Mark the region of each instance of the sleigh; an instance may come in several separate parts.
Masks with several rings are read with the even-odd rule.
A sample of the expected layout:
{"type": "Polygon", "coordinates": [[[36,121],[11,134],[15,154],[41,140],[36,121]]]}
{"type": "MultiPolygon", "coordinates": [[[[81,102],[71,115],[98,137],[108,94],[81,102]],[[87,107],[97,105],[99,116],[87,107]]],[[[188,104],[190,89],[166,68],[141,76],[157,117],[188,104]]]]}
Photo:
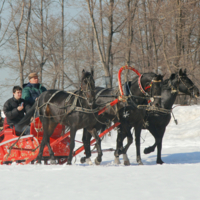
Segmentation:
{"type": "MultiPolygon", "coordinates": [[[[13,162],[24,164],[33,163],[36,159],[39,152],[39,147],[43,137],[43,129],[39,117],[35,119],[35,122],[31,123],[30,128],[30,135],[21,136],[19,140],[20,133],[17,133],[14,128],[10,128],[10,127],[7,123],[7,121],[5,117],[3,129],[0,133],[0,164],[10,164],[13,162]]],[[[70,141],[70,132],[65,133],[65,128],[62,124],[58,124],[54,131],[54,132],[50,138],[50,144],[52,149],[54,153],[55,158],[57,159],[59,164],[62,164],[66,162],[70,151],[69,147],[70,141]]],[[[43,161],[47,164],[50,157],[49,152],[47,147],[45,147],[43,153],[43,161]]],[[[100,139],[102,137],[114,128],[121,124],[117,122],[114,125],[107,129],[99,135],[100,139]]],[[[76,150],[73,155],[75,156],[84,150],[84,146],[82,146],[76,150]]],[[[91,144],[95,143],[95,139],[91,141],[91,144]]]]}

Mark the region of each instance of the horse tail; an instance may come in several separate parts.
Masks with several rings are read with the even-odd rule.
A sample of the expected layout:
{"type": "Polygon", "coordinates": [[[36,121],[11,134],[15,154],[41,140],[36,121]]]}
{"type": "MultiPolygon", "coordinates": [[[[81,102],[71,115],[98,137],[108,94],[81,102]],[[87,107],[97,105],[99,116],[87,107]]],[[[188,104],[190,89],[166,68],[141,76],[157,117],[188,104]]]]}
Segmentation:
{"type": "Polygon", "coordinates": [[[37,100],[33,105],[28,111],[26,114],[20,121],[17,125],[22,128],[26,125],[29,125],[30,123],[31,117],[33,117],[37,103],[37,100]]]}

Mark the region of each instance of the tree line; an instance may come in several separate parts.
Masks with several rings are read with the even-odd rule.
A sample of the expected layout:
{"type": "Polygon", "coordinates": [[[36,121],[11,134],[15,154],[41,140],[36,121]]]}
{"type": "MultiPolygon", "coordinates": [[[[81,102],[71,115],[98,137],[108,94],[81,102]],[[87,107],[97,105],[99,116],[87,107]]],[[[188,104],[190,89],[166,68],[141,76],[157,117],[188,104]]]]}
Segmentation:
{"type": "MultiPolygon", "coordinates": [[[[200,0],[86,0],[14,0],[0,0],[0,49],[2,53],[0,56],[0,68],[9,68],[15,71],[17,75],[17,81],[21,86],[27,81],[27,77],[30,72],[37,71],[39,75],[40,82],[44,84],[47,88],[64,89],[78,89],[82,68],[89,70],[94,68],[96,84],[108,87],[117,86],[117,73],[120,67],[127,64],[136,68],[141,73],[152,72],[165,74],[165,78],[168,78],[170,74],[176,72],[181,68],[186,69],[189,76],[198,87],[200,83],[200,0]]],[[[123,81],[130,80],[133,74],[126,70],[123,81]]]]}

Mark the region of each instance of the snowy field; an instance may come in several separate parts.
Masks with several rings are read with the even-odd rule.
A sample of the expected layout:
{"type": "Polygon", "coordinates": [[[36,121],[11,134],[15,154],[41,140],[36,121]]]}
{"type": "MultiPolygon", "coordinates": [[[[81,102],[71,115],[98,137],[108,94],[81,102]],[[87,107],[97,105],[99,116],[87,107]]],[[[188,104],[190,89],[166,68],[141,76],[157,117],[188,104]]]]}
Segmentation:
{"type": "MultiPolygon", "coordinates": [[[[156,165],[156,157],[157,149],[152,153],[147,155],[143,154],[143,150],[154,143],[154,139],[148,131],[142,131],[141,146],[141,155],[144,166],[137,166],[136,159],[135,145],[133,143],[128,152],[131,164],[131,166],[125,166],[121,164],[118,166],[113,163],[113,152],[105,152],[103,156],[103,160],[100,166],[80,164],[79,160],[83,155],[83,153],[79,155],[73,159],[73,165],[69,166],[65,165],[28,165],[24,166],[13,164],[10,166],[4,165],[0,166],[0,199],[13,200],[17,200],[21,199],[28,200],[36,199],[59,200],[65,199],[76,200],[110,200],[114,199],[159,200],[185,200],[189,199],[193,200],[200,199],[200,106],[186,106],[182,107],[176,107],[173,111],[175,116],[178,121],[178,126],[174,123],[173,118],[168,126],[164,137],[163,144],[162,157],[165,164],[161,165],[156,165]]],[[[115,148],[116,135],[116,131],[112,131],[111,137],[106,137],[102,143],[102,148],[115,148]]],[[[76,139],[81,141],[81,135],[82,131],[78,131],[76,139]]],[[[92,160],[96,158],[96,154],[92,154],[92,160]]],[[[81,144],[77,143],[76,148],[81,144]]]]}

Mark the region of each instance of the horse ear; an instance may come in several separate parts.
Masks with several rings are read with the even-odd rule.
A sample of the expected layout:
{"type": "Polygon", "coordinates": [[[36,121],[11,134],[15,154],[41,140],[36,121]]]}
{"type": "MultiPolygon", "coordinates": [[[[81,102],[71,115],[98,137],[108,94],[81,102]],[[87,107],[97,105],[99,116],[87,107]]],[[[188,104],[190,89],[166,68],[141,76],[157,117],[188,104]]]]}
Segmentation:
{"type": "Polygon", "coordinates": [[[171,74],[170,78],[171,80],[175,79],[176,75],[174,74],[175,73],[171,74]]]}
{"type": "Polygon", "coordinates": [[[163,80],[163,77],[160,73],[157,77],[157,80],[163,80]]]}
{"type": "Polygon", "coordinates": [[[82,73],[82,78],[83,78],[85,74],[85,70],[83,68],[82,73]]]}
{"type": "Polygon", "coordinates": [[[95,69],[91,68],[91,75],[94,76],[94,70],[95,69]]]}
{"type": "Polygon", "coordinates": [[[180,77],[183,73],[181,68],[179,71],[179,72],[180,77]]]}
{"type": "Polygon", "coordinates": [[[186,69],[185,67],[184,73],[186,74],[186,69]]]}

